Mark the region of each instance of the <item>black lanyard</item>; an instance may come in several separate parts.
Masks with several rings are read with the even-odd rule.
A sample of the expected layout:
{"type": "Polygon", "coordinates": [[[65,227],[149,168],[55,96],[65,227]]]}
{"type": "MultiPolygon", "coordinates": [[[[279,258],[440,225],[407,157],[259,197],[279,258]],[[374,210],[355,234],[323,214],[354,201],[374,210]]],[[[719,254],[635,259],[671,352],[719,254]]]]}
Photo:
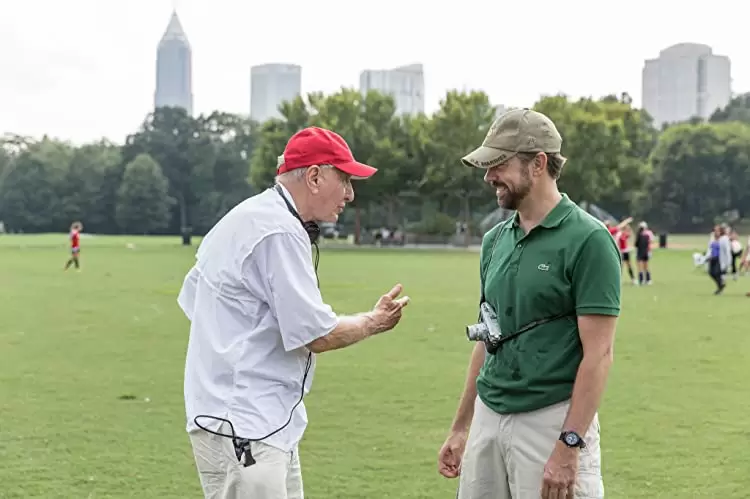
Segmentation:
{"type": "MultiPolygon", "coordinates": [[[[531,321],[512,333],[502,336],[498,344],[498,346],[527,332],[547,323],[570,317],[576,317],[575,311],[531,321]]],[[[507,224],[499,229],[494,238],[489,258],[486,265],[482,266],[482,272],[485,276],[479,279],[482,281],[480,293],[481,293],[480,305],[486,301],[484,290],[484,285],[487,278],[487,274],[494,254],[497,243],[502,233],[505,231],[507,224]]],[[[480,313],[479,321],[483,320],[480,313]]]]}

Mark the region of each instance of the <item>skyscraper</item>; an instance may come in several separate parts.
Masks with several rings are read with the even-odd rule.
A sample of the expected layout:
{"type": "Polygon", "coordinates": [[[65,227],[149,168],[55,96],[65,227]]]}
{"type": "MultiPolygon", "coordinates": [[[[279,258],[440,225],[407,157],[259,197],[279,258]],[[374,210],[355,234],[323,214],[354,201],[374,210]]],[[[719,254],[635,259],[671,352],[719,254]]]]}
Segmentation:
{"type": "Polygon", "coordinates": [[[396,107],[396,114],[414,114],[423,113],[425,108],[425,90],[424,73],[422,64],[414,64],[395,68],[390,70],[365,70],[360,73],[360,90],[364,95],[371,89],[393,97],[396,107]]]}
{"type": "Polygon", "coordinates": [[[292,101],[301,94],[301,66],[290,64],[271,63],[251,67],[250,98],[250,118],[261,123],[272,118],[282,119],[282,115],[279,111],[279,106],[286,101],[292,101]]]}
{"type": "Polygon", "coordinates": [[[707,120],[716,109],[724,108],[731,100],[731,69],[729,57],[714,55],[710,46],[692,43],[679,43],[661,51],[658,58],[645,61],[642,73],[642,106],[654,119],[654,125],[660,128],[662,124],[686,121],[696,117],[707,120]]]}
{"type": "Polygon", "coordinates": [[[162,107],[167,106],[184,108],[190,116],[193,112],[192,75],[192,56],[190,44],[180,22],[176,12],[173,12],[166,30],[158,46],[156,66],[156,88],[154,102],[155,107],[162,107]]]}

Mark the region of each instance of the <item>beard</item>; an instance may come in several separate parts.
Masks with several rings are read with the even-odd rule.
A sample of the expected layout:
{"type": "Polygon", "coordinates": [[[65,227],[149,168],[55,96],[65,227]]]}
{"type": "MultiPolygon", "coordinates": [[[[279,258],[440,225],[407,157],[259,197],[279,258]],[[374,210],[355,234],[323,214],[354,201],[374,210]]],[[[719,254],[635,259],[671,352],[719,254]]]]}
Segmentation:
{"type": "Polygon", "coordinates": [[[493,185],[497,190],[498,205],[507,210],[517,210],[522,201],[527,197],[531,189],[531,180],[522,169],[522,179],[520,183],[512,186],[504,183],[498,182],[493,183],[493,185]]]}

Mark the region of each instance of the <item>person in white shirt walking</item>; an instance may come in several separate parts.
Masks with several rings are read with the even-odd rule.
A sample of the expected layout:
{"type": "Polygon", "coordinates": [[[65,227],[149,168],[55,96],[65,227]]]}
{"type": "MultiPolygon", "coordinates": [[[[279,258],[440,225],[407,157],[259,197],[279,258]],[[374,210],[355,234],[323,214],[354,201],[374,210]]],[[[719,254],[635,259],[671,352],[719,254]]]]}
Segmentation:
{"type": "Polygon", "coordinates": [[[323,300],[317,284],[317,250],[314,263],[312,250],[320,231],[316,222],[335,222],[346,204],[355,198],[351,179],[365,179],[378,170],[356,161],[343,138],[331,131],[311,126],[295,134],[288,142],[278,165],[276,185],[240,203],[222,218],[203,239],[196,254],[196,262],[186,276],[177,301],[191,323],[186,362],[184,386],[187,428],[205,498],[300,499],[304,498],[298,446],[308,423],[303,397],[310,391],[317,354],[345,347],[396,327],[410,298],[397,298],[403,289],[399,283],[381,297],[371,311],[353,316],[338,316],[323,300]]]}
{"type": "Polygon", "coordinates": [[[750,238],[749,236],[743,254],[740,258],[740,272],[742,276],[747,272],[750,267],[750,238]]]}
{"type": "Polygon", "coordinates": [[[732,229],[730,232],[729,236],[731,248],[731,271],[733,279],[738,280],[741,263],[741,259],[743,252],[743,248],[738,235],[737,231],[732,229]]]}
{"type": "Polygon", "coordinates": [[[731,271],[732,257],[731,241],[729,235],[730,229],[726,224],[722,224],[719,231],[720,259],[721,272],[722,276],[722,281],[726,282],[726,275],[731,271]]]}

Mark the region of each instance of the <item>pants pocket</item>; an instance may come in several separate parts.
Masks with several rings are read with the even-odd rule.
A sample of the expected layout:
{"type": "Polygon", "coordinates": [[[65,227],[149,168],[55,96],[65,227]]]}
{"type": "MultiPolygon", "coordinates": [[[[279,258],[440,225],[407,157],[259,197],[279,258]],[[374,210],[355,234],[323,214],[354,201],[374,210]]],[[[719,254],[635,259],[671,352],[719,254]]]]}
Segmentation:
{"type": "Polygon", "coordinates": [[[586,443],[586,447],[580,451],[579,460],[579,467],[576,479],[575,495],[575,499],[600,499],[604,497],[604,488],[601,473],[600,427],[597,414],[592,422],[589,429],[584,437],[586,443]]]}

